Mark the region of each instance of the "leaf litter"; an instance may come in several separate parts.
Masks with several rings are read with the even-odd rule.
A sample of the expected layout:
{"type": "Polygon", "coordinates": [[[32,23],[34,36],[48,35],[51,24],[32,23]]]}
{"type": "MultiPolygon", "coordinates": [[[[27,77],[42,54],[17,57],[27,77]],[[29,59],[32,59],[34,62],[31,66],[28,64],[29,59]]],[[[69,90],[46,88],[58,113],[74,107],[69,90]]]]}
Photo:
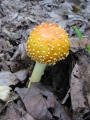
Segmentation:
{"type": "Polygon", "coordinates": [[[22,88],[17,88],[14,90],[18,92],[17,93],[21,96],[20,97],[22,100],[28,113],[32,116],[33,116],[34,119],[41,120],[41,119],[45,120],[49,120],[54,118],[55,117],[59,119],[59,118],[64,120],[68,120],[66,119],[70,120],[68,116],[66,115],[68,114],[63,113],[63,109],[54,96],[52,92],[51,92],[45,87],[41,84],[40,83],[36,83],[35,85],[35,83],[29,88],[31,89],[26,88],[20,89],[22,88]],[[59,112],[56,112],[57,111],[59,112]]]}
{"type": "Polygon", "coordinates": [[[78,0],[78,2],[74,0],[73,1],[69,0],[29,0],[31,1],[25,0],[15,0],[17,1],[11,0],[1,0],[0,3],[0,97],[0,120],[11,120],[15,119],[20,120],[24,120],[22,119],[29,120],[70,120],[72,119],[77,120],[86,120],[90,119],[90,64],[89,66],[90,60],[90,54],[85,48],[86,46],[90,46],[90,38],[89,40],[90,34],[90,1],[82,1],[78,0]],[[29,58],[26,54],[25,47],[25,43],[30,32],[35,26],[41,23],[46,21],[53,22],[57,23],[57,24],[62,26],[67,32],[69,36],[70,40],[70,53],[68,57],[64,60],[59,62],[53,66],[47,66],[47,67],[41,79],[41,83],[33,83],[30,89],[26,88],[29,77],[31,74],[35,64],[35,62],[29,58]],[[72,26],[76,26],[82,34],[82,38],[79,42],[74,30],[73,30],[72,26]]]}

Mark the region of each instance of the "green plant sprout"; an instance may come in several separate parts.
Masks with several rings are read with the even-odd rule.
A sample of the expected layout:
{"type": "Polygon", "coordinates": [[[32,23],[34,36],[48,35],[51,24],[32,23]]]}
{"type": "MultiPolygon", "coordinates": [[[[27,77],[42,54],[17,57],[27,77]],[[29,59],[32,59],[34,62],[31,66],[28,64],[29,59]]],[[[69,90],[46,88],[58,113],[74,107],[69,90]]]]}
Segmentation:
{"type": "Polygon", "coordinates": [[[80,41],[82,39],[82,35],[80,31],[76,26],[72,26],[72,27],[75,31],[80,41]]]}
{"type": "Polygon", "coordinates": [[[85,49],[86,47],[86,51],[90,52],[90,46],[86,46],[85,49]]]}
{"type": "MultiPolygon", "coordinates": [[[[76,33],[80,42],[81,38],[82,40],[82,34],[80,30],[75,26],[72,26],[72,27],[76,33]]],[[[88,52],[90,52],[90,46],[85,46],[85,50],[88,52]]]]}

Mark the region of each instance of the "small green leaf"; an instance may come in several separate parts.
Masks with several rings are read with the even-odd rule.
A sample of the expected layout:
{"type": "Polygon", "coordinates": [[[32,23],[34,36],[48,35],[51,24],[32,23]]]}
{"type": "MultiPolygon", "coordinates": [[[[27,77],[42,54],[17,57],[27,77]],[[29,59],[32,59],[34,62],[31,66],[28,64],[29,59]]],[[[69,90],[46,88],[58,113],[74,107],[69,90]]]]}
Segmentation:
{"type": "Polygon", "coordinates": [[[80,8],[76,6],[72,6],[73,10],[73,11],[77,12],[81,12],[81,9],[80,8]]]}
{"type": "Polygon", "coordinates": [[[80,41],[82,39],[82,35],[80,31],[76,26],[72,26],[72,27],[75,31],[80,41]]]}
{"type": "Polygon", "coordinates": [[[86,51],[90,52],[90,46],[86,46],[86,51]]]}

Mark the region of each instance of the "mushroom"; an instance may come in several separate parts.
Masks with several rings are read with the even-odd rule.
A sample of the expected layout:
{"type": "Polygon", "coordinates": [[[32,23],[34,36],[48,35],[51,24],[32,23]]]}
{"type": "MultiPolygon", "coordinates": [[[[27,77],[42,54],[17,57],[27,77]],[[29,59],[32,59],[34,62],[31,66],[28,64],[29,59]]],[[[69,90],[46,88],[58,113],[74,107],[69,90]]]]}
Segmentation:
{"type": "Polygon", "coordinates": [[[63,29],[59,26],[57,24],[46,22],[47,23],[43,23],[35,27],[31,32],[29,36],[27,41],[26,46],[27,55],[36,62],[35,66],[33,71],[29,82],[28,87],[30,87],[31,83],[34,82],[39,82],[43,73],[44,73],[44,71],[47,65],[52,65],[56,63],[56,62],[66,58],[68,56],[69,52],[69,44],[70,46],[68,36],[64,29],[63,29]]]}

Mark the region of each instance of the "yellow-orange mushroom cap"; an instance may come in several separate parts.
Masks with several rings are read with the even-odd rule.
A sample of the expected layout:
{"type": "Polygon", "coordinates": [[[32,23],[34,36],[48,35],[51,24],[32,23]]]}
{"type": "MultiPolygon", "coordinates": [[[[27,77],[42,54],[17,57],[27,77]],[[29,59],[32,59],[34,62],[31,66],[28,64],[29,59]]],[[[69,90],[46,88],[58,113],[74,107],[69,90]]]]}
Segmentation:
{"type": "Polygon", "coordinates": [[[66,58],[69,53],[69,45],[70,45],[69,41],[68,36],[64,29],[63,29],[59,26],[57,24],[51,23],[43,23],[39,25],[34,28],[30,34],[28,38],[28,40],[26,44],[26,49],[28,56],[30,56],[33,60],[43,64],[54,64],[58,61],[63,59],[66,58]]]}

